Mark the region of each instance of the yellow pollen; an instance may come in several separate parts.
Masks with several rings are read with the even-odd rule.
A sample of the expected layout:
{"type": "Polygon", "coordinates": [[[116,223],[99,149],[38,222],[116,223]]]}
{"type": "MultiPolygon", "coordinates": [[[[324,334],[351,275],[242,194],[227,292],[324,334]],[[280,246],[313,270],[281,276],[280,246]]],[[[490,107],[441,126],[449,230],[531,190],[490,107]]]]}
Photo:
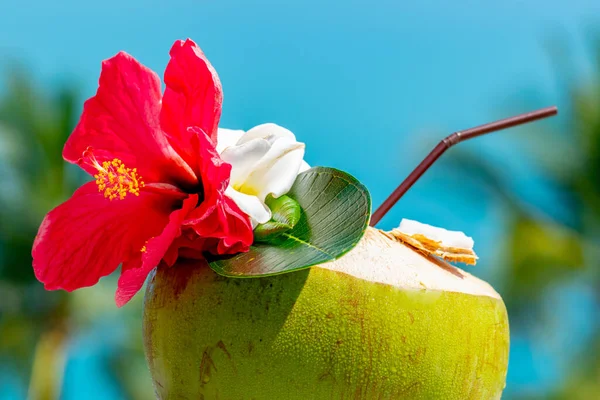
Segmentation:
{"type": "Polygon", "coordinates": [[[147,249],[145,245],[143,246],[142,247],[140,251],[143,253],[147,251],[147,249]]]}
{"type": "MultiPolygon", "coordinates": [[[[126,167],[121,160],[116,158],[111,161],[104,161],[101,166],[94,158],[91,164],[98,170],[98,174],[94,175],[99,191],[103,193],[105,198],[110,200],[117,199],[123,200],[128,193],[139,196],[141,187],[144,187],[144,182],[137,172],[136,168],[131,169],[126,167]]],[[[142,250],[145,251],[145,245],[142,250]]]]}

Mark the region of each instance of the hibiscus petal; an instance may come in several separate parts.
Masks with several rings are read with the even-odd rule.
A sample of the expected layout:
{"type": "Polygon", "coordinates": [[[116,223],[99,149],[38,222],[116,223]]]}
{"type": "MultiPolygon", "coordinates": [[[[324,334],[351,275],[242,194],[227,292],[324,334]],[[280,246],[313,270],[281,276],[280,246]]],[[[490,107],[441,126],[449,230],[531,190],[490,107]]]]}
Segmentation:
{"type": "Polygon", "coordinates": [[[109,274],[117,268],[120,263],[139,253],[148,238],[159,234],[166,224],[173,205],[173,198],[150,193],[143,192],[138,196],[127,195],[125,199],[109,201],[101,194],[93,181],[79,188],[71,198],[48,213],[42,222],[33,245],[32,255],[35,275],[45,286],[48,290],[63,289],[70,291],[83,287],[94,285],[102,277],[109,274]]]}
{"type": "Polygon", "coordinates": [[[163,263],[170,267],[174,265],[179,257],[197,259],[203,259],[204,257],[202,253],[205,247],[206,240],[198,236],[196,232],[192,229],[187,228],[182,230],[182,234],[175,239],[163,257],[163,263]]]}
{"type": "Polygon", "coordinates": [[[215,143],[217,139],[217,130],[221,113],[222,97],[222,89],[218,75],[201,50],[192,40],[176,41],[170,51],[171,58],[165,71],[164,80],[166,85],[160,118],[162,128],[167,134],[173,147],[190,163],[197,156],[193,152],[191,146],[193,135],[188,132],[187,128],[193,126],[200,127],[215,143]]]}
{"type": "Polygon", "coordinates": [[[253,170],[255,165],[267,154],[271,146],[267,140],[260,138],[255,138],[240,145],[229,147],[221,153],[221,158],[226,162],[232,165],[230,181],[233,186],[242,185],[248,176],[253,170]]]}
{"type": "Polygon", "coordinates": [[[218,128],[217,142],[216,151],[220,154],[228,147],[236,145],[245,132],[242,130],[234,130],[222,128],[218,128]]]}
{"type": "Polygon", "coordinates": [[[298,174],[303,158],[305,145],[292,139],[283,138],[274,142],[268,153],[253,167],[253,171],[237,189],[245,193],[256,193],[260,200],[264,201],[269,194],[278,197],[288,192],[292,186],[298,174]]]}
{"type": "Polygon", "coordinates": [[[193,229],[196,234],[205,239],[203,251],[204,250],[214,254],[231,254],[248,251],[249,247],[253,241],[253,228],[249,217],[237,206],[233,200],[224,195],[219,195],[206,200],[197,208],[191,212],[184,224],[193,229]]]}
{"type": "Polygon", "coordinates": [[[228,185],[231,166],[221,160],[210,138],[199,128],[194,127],[187,130],[194,133],[196,138],[194,148],[198,155],[198,164],[197,169],[200,173],[204,191],[204,197],[200,205],[191,212],[184,224],[190,227],[201,237],[207,239],[216,239],[216,241],[207,240],[207,250],[219,254],[229,254],[233,252],[247,251],[253,240],[253,233],[250,218],[229,198],[224,193],[228,185]]]}
{"type": "Polygon", "coordinates": [[[181,224],[185,218],[196,205],[198,201],[198,195],[191,195],[184,200],[182,208],[172,212],[169,217],[169,221],[162,231],[159,235],[148,240],[144,252],[133,260],[123,264],[121,275],[118,282],[118,288],[115,296],[115,300],[118,307],[125,305],[142,287],[148,275],[160,262],[173,242],[181,233],[181,224]]]}
{"type": "Polygon", "coordinates": [[[254,127],[245,133],[243,137],[239,140],[237,144],[242,144],[253,139],[260,138],[267,140],[271,144],[278,139],[283,138],[287,138],[296,141],[295,135],[291,131],[276,124],[272,123],[266,123],[254,127]]]}
{"type": "Polygon", "coordinates": [[[64,147],[63,156],[69,162],[78,163],[88,172],[94,175],[97,171],[93,164],[95,158],[99,163],[118,158],[129,168],[136,168],[146,183],[151,182],[158,182],[180,184],[192,186],[197,184],[197,180],[192,170],[174,150],[161,130],[159,120],[161,104],[160,81],[157,75],[126,53],[122,52],[102,63],[102,70],[96,95],[85,102],[84,109],[79,122],[64,147]],[[90,147],[93,151],[94,159],[86,159],[83,154],[90,147]]]}
{"type": "Polygon", "coordinates": [[[271,218],[271,212],[267,206],[256,197],[239,192],[231,187],[228,187],[225,194],[235,202],[243,212],[251,218],[253,229],[256,225],[268,222],[271,218]]]}
{"type": "Polygon", "coordinates": [[[222,203],[224,213],[227,219],[227,235],[220,239],[217,249],[216,254],[235,254],[241,252],[247,252],[254,239],[253,228],[249,218],[237,205],[234,201],[226,196],[223,196],[222,203]]]}
{"type": "Polygon", "coordinates": [[[199,173],[204,191],[204,198],[210,197],[224,191],[229,183],[231,169],[231,165],[223,161],[217,152],[214,143],[203,130],[197,127],[189,127],[188,132],[193,136],[192,145],[192,149],[197,156],[195,168],[199,173]]]}

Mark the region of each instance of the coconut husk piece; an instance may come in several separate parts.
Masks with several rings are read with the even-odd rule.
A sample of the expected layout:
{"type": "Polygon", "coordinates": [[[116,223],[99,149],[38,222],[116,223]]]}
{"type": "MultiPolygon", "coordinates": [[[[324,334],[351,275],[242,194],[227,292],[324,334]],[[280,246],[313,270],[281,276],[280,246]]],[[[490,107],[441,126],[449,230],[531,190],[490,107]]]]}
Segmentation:
{"type": "Polygon", "coordinates": [[[442,243],[429,238],[422,234],[417,234],[409,235],[404,233],[397,229],[394,229],[388,233],[401,242],[427,254],[435,255],[449,262],[458,262],[472,265],[476,265],[478,257],[472,249],[442,246],[442,243]]]}

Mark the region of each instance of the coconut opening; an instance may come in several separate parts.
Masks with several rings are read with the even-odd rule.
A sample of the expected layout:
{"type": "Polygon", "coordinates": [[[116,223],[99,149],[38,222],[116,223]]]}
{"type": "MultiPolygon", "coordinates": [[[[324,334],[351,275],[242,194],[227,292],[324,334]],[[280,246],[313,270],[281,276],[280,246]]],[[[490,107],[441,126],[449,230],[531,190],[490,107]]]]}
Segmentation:
{"type": "Polygon", "coordinates": [[[319,266],[319,267],[348,274],[357,278],[389,285],[404,289],[448,291],[489,297],[500,299],[500,295],[487,283],[458,268],[451,265],[433,256],[424,254],[402,243],[393,236],[385,232],[372,228],[368,228],[364,236],[357,246],[347,254],[339,259],[319,266]]]}

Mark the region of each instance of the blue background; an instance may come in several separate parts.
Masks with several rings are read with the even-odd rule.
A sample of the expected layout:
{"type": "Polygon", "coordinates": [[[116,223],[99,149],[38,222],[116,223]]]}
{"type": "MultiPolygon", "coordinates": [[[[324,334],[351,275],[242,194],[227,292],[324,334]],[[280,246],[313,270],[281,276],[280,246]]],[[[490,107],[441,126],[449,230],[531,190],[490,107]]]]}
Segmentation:
{"type": "MultiPolygon", "coordinates": [[[[208,1],[105,0],[96,2],[31,0],[26,2],[0,0],[0,67],[19,61],[29,72],[32,79],[49,88],[63,81],[76,81],[86,99],[95,93],[101,61],[123,49],[162,75],[173,40],[190,37],[202,47],[220,75],[225,94],[221,127],[247,129],[262,122],[275,122],[292,130],[307,146],[306,160],[312,165],[334,166],[353,173],[370,188],[375,206],[380,203],[440,139],[451,132],[550,104],[566,105],[557,86],[564,79],[582,80],[591,73],[586,38],[600,19],[599,0],[546,0],[460,1],[426,0],[417,2],[381,1],[208,1]],[[570,77],[556,70],[554,41],[557,37],[568,42],[570,77]]],[[[488,266],[498,255],[495,244],[503,234],[503,207],[497,200],[483,200],[478,186],[438,166],[430,170],[379,225],[390,229],[405,217],[465,232],[474,238],[482,266],[472,271],[502,289],[502,271],[488,266]]],[[[542,180],[527,156],[532,145],[522,129],[514,129],[460,145],[485,155],[506,170],[514,189],[526,199],[535,200],[547,214],[561,215],[560,195],[549,183],[542,180]]],[[[581,337],[559,332],[551,345],[541,345],[513,331],[507,394],[518,391],[542,392],[559,383],[562,349],[576,346],[581,337]]],[[[83,387],[86,399],[120,398],[117,390],[94,364],[109,350],[115,328],[99,323],[98,330],[91,330],[70,346],[64,399],[79,399],[83,387]]],[[[590,294],[576,284],[555,295],[577,304],[569,314],[571,329],[584,337],[591,326],[586,315],[590,294]]],[[[0,376],[0,398],[23,395],[10,382],[10,375],[0,376]]],[[[560,122],[540,122],[537,130],[560,122]]]]}

